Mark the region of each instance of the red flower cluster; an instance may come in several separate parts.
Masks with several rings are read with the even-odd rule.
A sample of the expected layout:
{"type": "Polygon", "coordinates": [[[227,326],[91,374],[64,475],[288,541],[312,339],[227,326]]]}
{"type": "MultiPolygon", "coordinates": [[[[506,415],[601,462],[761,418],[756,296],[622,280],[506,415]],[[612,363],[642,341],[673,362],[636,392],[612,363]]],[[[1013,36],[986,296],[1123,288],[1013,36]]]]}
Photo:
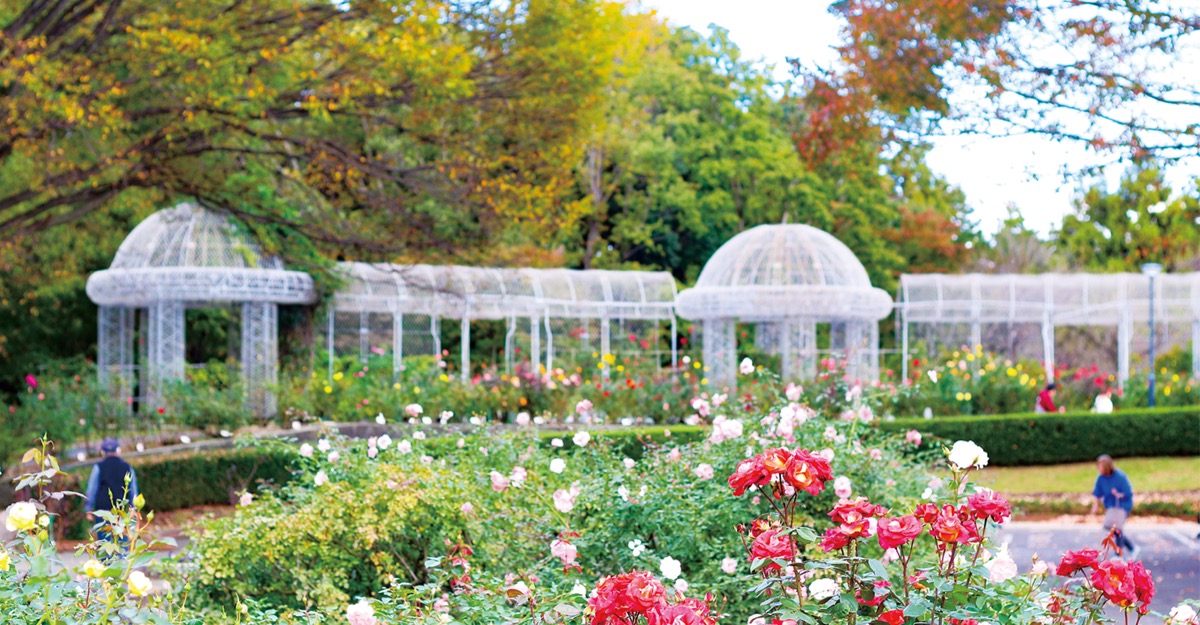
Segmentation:
{"type": "Polygon", "coordinates": [[[715,625],[716,619],[706,601],[685,597],[674,603],[669,603],[666,588],[649,572],[635,571],[606,578],[598,585],[596,595],[587,602],[593,613],[590,625],[631,625],[637,616],[643,617],[648,625],[715,625]]]}
{"type": "Polygon", "coordinates": [[[979,512],[972,511],[968,506],[960,506],[956,508],[948,504],[939,509],[936,505],[927,503],[917,506],[913,515],[930,526],[930,535],[940,542],[947,544],[951,543],[966,544],[979,542],[982,538],[976,525],[976,520],[987,517],[979,512]]]}
{"type": "Polygon", "coordinates": [[[739,463],[735,471],[728,479],[729,486],[734,489],[735,496],[741,496],[751,486],[764,486],[771,483],[774,476],[778,475],[795,489],[805,491],[813,495],[819,494],[824,488],[825,482],[833,479],[832,470],[827,459],[803,449],[789,450],[785,448],[768,449],[760,454],[739,463]]]}
{"type": "Polygon", "coordinates": [[[829,515],[839,525],[826,531],[821,543],[822,548],[827,552],[845,547],[851,540],[873,536],[876,530],[877,518],[887,513],[882,506],[870,503],[865,497],[859,497],[852,501],[843,500],[836,505],[829,515]]]}
{"type": "MultiPolygon", "coordinates": [[[[795,546],[790,536],[777,529],[769,529],[755,535],[750,548],[750,554],[751,562],[757,559],[770,560],[781,559],[792,560],[795,556],[795,546]]],[[[761,570],[766,571],[777,571],[782,568],[778,563],[771,562],[764,564],[761,570]]]]}
{"type": "Polygon", "coordinates": [[[1100,555],[1099,551],[1094,549],[1084,549],[1077,551],[1069,551],[1065,553],[1056,571],[1056,575],[1067,577],[1078,571],[1088,568],[1096,568],[1100,555]]]}
{"type": "Polygon", "coordinates": [[[1093,586],[1102,592],[1108,600],[1125,609],[1133,608],[1135,603],[1140,603],[1136,610],[1141,614],[1147,614],[1155,591],[1155,584],[1141,562],[1128,563],[1120,560],[1107,560],[1096,565],[1090,577],[1093,586]]]}
{"type": "Polygon", "coordinates": [[[968,498],[967,507],[977,519],[989,518],[993,521],[999,523],[1005,522],[1011,514],[1011,508],[1009,502],[1000,494],[991,490],[983,490],[972,495],[968,498]]]}
{"type": "Polygon", "coordinates": [[[923,528],[921,521],[912,515],[891,518],[885,517],[879,520],[877,529],[879,544],[885,550],[897,547],[913,540],[920,535],[923,528]]]}

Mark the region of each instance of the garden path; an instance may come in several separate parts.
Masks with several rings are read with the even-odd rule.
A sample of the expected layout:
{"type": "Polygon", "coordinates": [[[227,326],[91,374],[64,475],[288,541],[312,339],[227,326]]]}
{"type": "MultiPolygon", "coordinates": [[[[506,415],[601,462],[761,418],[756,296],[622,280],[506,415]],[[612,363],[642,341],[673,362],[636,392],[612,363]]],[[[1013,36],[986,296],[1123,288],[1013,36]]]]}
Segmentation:
{"type": "MultiPolygon", "coordinates": [[[[1184,599],[1200,599],[1200,539],[1196,538],[1200,527],[1196,523],[1173,519],[1134,517],[1128,523],[1126,531],[1138,549],[1137,557],[1153,575],[1156,586],[1156,593],[1151,605],[1152,610],[1165,613],[1184,599]]],[[[1098,548],[1105,534],[1101,527],[1099,517],[1067,517],[1036,521],[1010,521],[998,532],[998,542],[1008,542],[1011,554],[1023,574],[1029,571],[1034,553],[1055,567],[1065,551],[1087,548],[1098,548]]],[[[1141,625],[1161,625],[1162,619],[1149,615],[1141,620],[1141,625]]],[[[1118,609],[1108,613],[1120,624],[1125,620],[1118,609]]]]}

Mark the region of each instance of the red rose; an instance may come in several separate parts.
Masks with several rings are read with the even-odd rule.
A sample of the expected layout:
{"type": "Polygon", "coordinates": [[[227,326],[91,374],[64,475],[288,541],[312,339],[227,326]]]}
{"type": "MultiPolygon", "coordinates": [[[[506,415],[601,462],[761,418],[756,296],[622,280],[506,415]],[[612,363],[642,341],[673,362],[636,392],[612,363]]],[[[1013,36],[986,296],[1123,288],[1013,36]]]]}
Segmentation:
{"type": "Polygon", "coordinates": [[[631,573],[626,594],[634,611],[644,611],[665,601],[666,589],[651,573],[642,571],[631,573]]]}
{"type": "Polygon", "coordinates": [[[998,523],[1003,523],[1011,514],[1010,504],[1001,494],[991,490],[985,490],[971,495],[967,502],[967,507],[973,514],[976,519],[989,518],[998,523]]]}
{"type": "Polygon", "coordinates": [[[647,625],[707,625],[707,621],[690,606],[681,604],[656,606],[645,613],[647,625]]]}
{"type": "Polygon", "coordinates": [[[829,516],[836,522],[844,524],[853,524],[868,518],[881,516],[887,511],[881,506],[869,503],[866,497],[859,497],[851,501],[844,500],[835,505],[829,516]]]}
{"type": "Polygon", "coordinates": [[[831,528],[827,530],[823,537],[820,545],[824,551],[829,552],[845,547],[850,541],[851,536],[843,531],[844,525],[839,527],[831,528]]]}
{"type": "Polygon", "coordinates": [[[880,546],[885,550],[899,546],[913,540],[921,533],[922,523],[915,516],[908,515],[900,517],[890,518],[885,517],[879,521],[877,531],[880,546]]]}
{"type": "Polygon", "coordinates": [[[928,503],[918,505],[914,511],[914,516],[919,519],[924,523],[929,524],[933,524],[937,519],[940,513],[936,505],[928,503]]]}
{"type": "Polygon", "coordinates": [[[1132,568],[1125,562],[1118,560],[1109,560],[1097,564],[1090,577],[1093,586],[1102,592],[1109,601],[1123,608],[1130,608],[1138,599],[1138,591],[1132,568]]]}
{"type": "MultiPolygon", "coordinates": [[[[752,561],[762,559],[767,560],[784,559],[791,560],[794,556],[795,551],[793,542],[791,538],[777,529],[772,529],[763,532],[756,537],[751,545],[750,552],[752,561]]],[[[782,568],[777,563],[771,562],[764,565],[762,570],[779,570],[782,568]]]]}
{"type": "Polygon", "coordinates": [[[773,475],[782,474],[790,461],[792,457],[792,452],[785,448],[776,448],[764,451],[762,455],[764,468],[773,475]]]}
{"type": "Polygon", "coordinates": [[[879,620],[889,625],[903,625],[905,618],[901,609],[894,609],[882,613],[878,616],[879,620]]]}
{"type": "Polygon", "coordinates": [[[824,457],[813,454],[806,450],[797,449],[793,454],[791,459],[783,474],[784,478],[794,487],[814,495],[819,494],[824,488],[824,483],[833,479],[831,467],[824,457]]]}
{"type": "Polygon", "coordinates": [[[732,475],[728,479],[729,486],[734,489],[734,496],[741,496],[750,486],[762,486],[770,483],[771,475],[764,468],[761,455],[740,462],[732,475]]]}
{"type": "Polygon", "coordinates": [[[1155,586],[1152,578],[1141,562],[1133,562],[1129,567],[1133,576],[1137,598],[1141,604],[1138,608],[1138,612],[1143,615],[1149,612],[1149,605],[1155,593],[1155,586]]]}
{"type": "Polygon", "coordinates": [[[1085,568],[1095,568],[1100,554],[1096,549],[1085,549],[1077,551],[1069,551],[1065,553],[1056,571],[1057,575],[1065,577],[1069,576],[1076,572],[1085,568]]]}
{"type": "Polygon", "coordinates": [[[945,543],[953,543],[966,544],[970,542],[974,534],[956,515],[947,515],[943,514],[933,523],[929,533],[936,539],[945,543]]]}

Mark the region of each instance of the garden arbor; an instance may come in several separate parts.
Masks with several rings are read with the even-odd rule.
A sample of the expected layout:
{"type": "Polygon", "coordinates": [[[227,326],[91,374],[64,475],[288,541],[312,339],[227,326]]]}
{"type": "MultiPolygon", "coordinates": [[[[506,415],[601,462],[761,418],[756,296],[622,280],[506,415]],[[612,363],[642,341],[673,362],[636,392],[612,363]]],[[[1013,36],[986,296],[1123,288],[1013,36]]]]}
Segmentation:
{"type": "MultiPolygon", "coordinates": [[[[1056,328],[1064,326],[1108,327],[1116,329],[1117,381],[1122,385],[1129,378],[1131,355],[1149,342],[1150,278],[1140,274],[1096,274],[1078,273],[1029,275],[983,274],[949,275],[902,275],[897,305],[898,329],[905,358],[903,376],[907,378],[909,344],[915,339],[927,341],[932,351],[939,344],[954,347],[965,345],[1008,354],[1010,358],[1031,357],[1043,362],[1049,382],[1054,376],[1056,328]]],[[[1162,274],[1154,278],[1154,317],[1159,345],[1192,345],[1192,375],[1200,375],[1200,273],[1162,274]]]]}
{"type": "Polygon", "coordinates": [[[241,369],[247,404],[256,414],[267,416],[275,413],[275,400],[270,388],[278,379],[277,310],[278,304],[310,304],[316,301],[312,278],[305,273],[285,270],[280,259],[266,255],[253,238],[226,215],[187,202],[151,215],[134,229],[122,243],[109,269],[90,275],[86,289],[91,300],[99,306],[98,374],[102,385],[121,398],[133,399],[135,379],[140,384],[140,396],[150,405],[158,404],[166,384],[185,376],[185,309],[233,305],[241,308],[241,369]]]}
{"type": "Polygon", "coordinates": [[[404,356],[442,354],[440,324],[447,319],[460,324],[459,358],[461,378],[467,381],[471,371],[470,353],[471,321],[501,321],[505,327],[504,352],[507,370],[524,361],[534,373],[541,367],[553,369],[556,352],[566,351],[611,354],[623,351],[611,336],[641,338],[643,346],[657,345],[660,332],[669,324],[672,364],[675,360],[675,280],[667,272],[511,268],[353,263],[338,263],[343,284],[334,297],[324,330],[331,376],[336,355],[354,355],[364,362],[373,354],[390,357],[395,377],[401,376],[404,356]]]}
{"type": "Polygon", "coordinates": [[[830,353],[847,359],[850,376],[871,380],[877,376],[878,348],[878,322],[892,311],[892,299],[885,291],[872,287],[865,269],[850,249],[833,236],[812,226],[797,224],[761,225],[742,232],[720,247],[705,265],[694,288],[681,292],[676,306],[680,317],[700,321],[704,364],[709,367],[708,377],[717,386],[734,384],[736,373],[736,323],[756,323],[756,345],[765,351],[779,355],[784,378],[813,377],[819,356],[817,324],[828,324],[830,353]]]}

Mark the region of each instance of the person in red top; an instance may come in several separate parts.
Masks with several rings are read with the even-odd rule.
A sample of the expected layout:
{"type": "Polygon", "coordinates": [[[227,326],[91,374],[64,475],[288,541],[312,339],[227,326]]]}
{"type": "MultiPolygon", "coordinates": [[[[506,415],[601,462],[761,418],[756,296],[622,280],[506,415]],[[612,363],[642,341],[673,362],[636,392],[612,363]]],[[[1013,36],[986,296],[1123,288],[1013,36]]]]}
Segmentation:
{"type": "Polygon", "coordinates": [[[1035,413],[1044,413],[1065,412],[1065,407],[1057,407],[1054,402],[1054,397],[1057,387],[1056,383],[1050,383],[1038,394],[1035,405],[1035,413]]]}

